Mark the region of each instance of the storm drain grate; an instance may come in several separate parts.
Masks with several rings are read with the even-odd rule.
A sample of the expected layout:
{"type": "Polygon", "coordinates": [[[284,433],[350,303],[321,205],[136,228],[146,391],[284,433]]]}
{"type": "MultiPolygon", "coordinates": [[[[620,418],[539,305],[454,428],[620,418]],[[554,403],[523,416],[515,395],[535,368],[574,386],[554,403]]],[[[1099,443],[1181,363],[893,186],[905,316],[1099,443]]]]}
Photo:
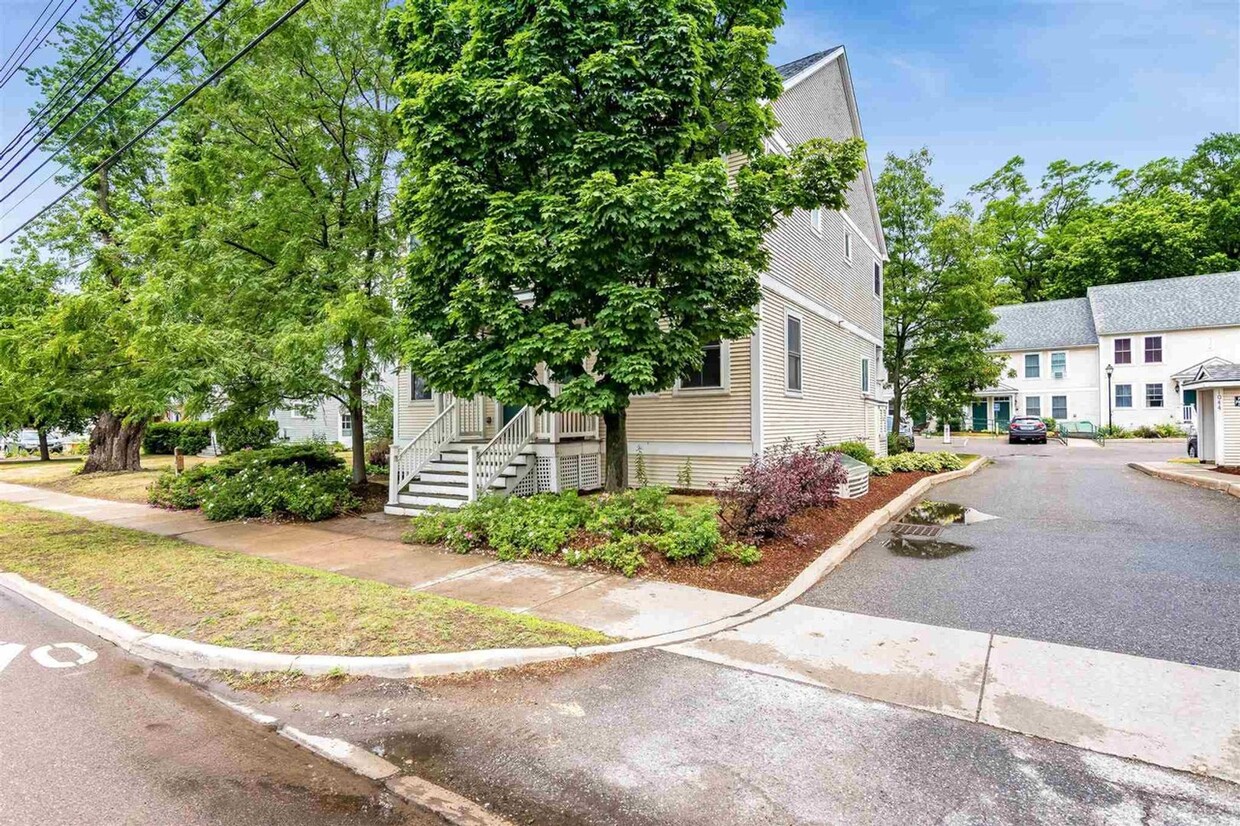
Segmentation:
{"type": "Polygon", "coordinates": [[[897,536],[933,538],[938,536],[942,533],[943,527],[935,525],[930,525],[895,523],[892,528],[892,533],[897,536]]]}

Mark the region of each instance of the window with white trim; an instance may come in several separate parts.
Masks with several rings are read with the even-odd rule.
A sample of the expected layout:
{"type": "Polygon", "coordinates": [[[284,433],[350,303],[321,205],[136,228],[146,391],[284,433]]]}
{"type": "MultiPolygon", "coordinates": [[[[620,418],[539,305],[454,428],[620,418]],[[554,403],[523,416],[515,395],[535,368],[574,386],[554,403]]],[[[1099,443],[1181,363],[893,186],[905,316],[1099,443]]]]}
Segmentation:
{"type": "Polygon", "coordinates": [[[843,238],[844,256],[845,261],[851,263],[852,259],[852,233],[846,230],[845,229],[843,238]]]}
{"type": "Polygon", "coordinates": [[[1068,404],[1066,395],[1057,395],[1052,397],[1052,417],[1058,420],[1068,419],[1068,404]]]}
{"type": "Polygon", "coordinates": [[[822,208],[814,208],[809,213],[809,220],[811,228],[817,234],[821,235],[822,231],[822,208]]]}
{"type": "Polygon", "coordinates": [[[875,296],[882,297],[882,289],[883,283],[882,276],[883,274],[881,262],[875,261],[873,265],[873,291],[875,296]]]}
{"type": "Polygon", "coordinates": [[[1040,354],[1036,353],[1030,353],[1024,355],[1024,378],[1036,378],[1040,377],[1040,354]]]}
{"type": "Polygon", "coordinates": [[[1066,352],[1051,352],[1051,367],[1052,377],[1056,379],[1063,379],[1066,375],[1066,352]]]}
{"type": "Polygon", "coordinates": [[[866,358],[861,358],[861,389],[863,394],[869,394],[871,391],[870,382],[870,359],[866,358]]]}
{"type": "Polygon", "coordinates": [[[417,375],[410,374],[411,398],[412,401],[424,401],[432,399],[432,390],[423,378],[417,375]]]}
{"type": "Polygon", "coordinates": [[[803,384],[802,375],[803,364],[802,359],[802,321],[800,317],[789,314],[786,318],[786,335],[785,339],[786,357],[786,389],[790,392],[801,392],[803,384]]]}
{"type": "Polygon", "coordinates": [[[1132,384],[1115,384],[1115,395],[1114,403],[1116,408],[1130,408],[1133,406],[1132,389],[1132,384]]]}
{"type": "Polygon", "coordinates": [[[1146,407],[1151,408],[1160,408],[1164,407],[1164,387],[1162,383],[1145,384],[1146,407]]]}
{"type": "Polygon", "coordinates": [[[682,376],[680,383],[680,389],[721,389],[723,385],[723,364],[722,341],[716,340],[703,345],[703,361],[701,367],[695,371],[682,376]]]}
{"type": "Polygon", "coordinates": [[[1026,415],[1041,418],[1041,396],[1028,396],[1025,401],[1026,415]]]}
{"type": "Polygon", "coordinates": [[[341,412],[341,439],[347,439],[352,437],[352,425],[353,425],[351,413],[347,410],[341,412]]]}
{"type": "Polygon", "coordinates": [[[1163,359],[1162,346],[1163,341],[1162,336],[1148,336],[1144,338],[1144,363],[1161,363],[1163,359]]]}

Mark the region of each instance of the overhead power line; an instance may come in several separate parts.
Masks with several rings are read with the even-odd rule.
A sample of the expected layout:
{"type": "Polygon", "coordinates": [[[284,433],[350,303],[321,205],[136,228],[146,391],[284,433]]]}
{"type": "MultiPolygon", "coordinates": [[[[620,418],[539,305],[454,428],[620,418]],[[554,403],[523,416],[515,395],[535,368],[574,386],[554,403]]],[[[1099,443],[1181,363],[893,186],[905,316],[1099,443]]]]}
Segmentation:
{"type": "Polygon", "coordinates": [[[78,0],[73,0],[61,15],[50,28],[44,29],[43,19],[46,14],[49,22],[66,0],[51,0],[47,1],[44,8],[13,51],[0,67],[0,89],[21,68],[23,63],[44,43],[49,35],[78,0]],[[53,1],[57,4],[53,10],[52,6],[53,1]]]}
{"type": "Polygon", "coordinates": [[[169,117],[222,75],[308,4],[311,0],[300,0],[296,3],[235,54],[187,93],[144,129],[89,172],[79,178],[55,199],[13,231],[0,240],[0,244],[6,243],[28,226],[42,217],[79,187],[100,171],[110,165],[118,158],[147,136],[169,117]]]}
{"type": "MultiPolygon", "coordinates": [[[[99,78],[91,87],[69,110],[65,112],[41,135],[34,137],[34,143],[18,161],[7,163],[14,169],[44,143],[54,135],[56,130],[78,111],[116,72],[120,70],[155,33],[159,31],[176,12],[184,5],[187,0],[175,0],[171,8],[123,55],[121,59],[99,78]]],[[[17,152],[30,145],[29,140],[13,151],[17,152]]]]}
{"type": "Polygon", "coordinates": [[[40,136],[35,137],[33,145],[28,141],[13,151],[17,152],[26,146],[30,146],[21,157],[7,164],[10,168],[0,179],[5,179],[48,140],[55,135],[55,131],[79,110],[116,72],[120,70],[147,41],[166,24],[169,19],[184,5],[187,0],[176,0],[172,6],[138,41],[117,63],[95,82],[91,89],[40,136]]]}
{"type": "MultiPolygon", "coordinates": [[[[221,0],[209,13],[179,38],[177,42],[164,52],[140,75],[96,113],[72,135],[66,139],[17,184],[0,198],[1,204],[18,190],[91,126],[130,92],[218,14],[233,0],[221,0]]],[[[11,169],[0,176],[0,183],[8,178],[37,147],[29,150],[11,169]]]]}
{"type": "MultiPolygon", "coordinates": [[[[104,60],[110,60],[123,29],[136,19],[136,12],[145,2],[137,2],[113,29],[80,64],[70,77],[66,79],[56,91],[0,152],[0,159],[8,154],[13,148],[30,130],[40,128],[46,115],[60,105],[62,100],[78,88],[83,79],[92,76],[96,70],[102,66],[104,60]],[[105,49],[109,55],[104,55],[105,49]]],[[[125,38],[132,37],[132,30],[125,38]]]]}

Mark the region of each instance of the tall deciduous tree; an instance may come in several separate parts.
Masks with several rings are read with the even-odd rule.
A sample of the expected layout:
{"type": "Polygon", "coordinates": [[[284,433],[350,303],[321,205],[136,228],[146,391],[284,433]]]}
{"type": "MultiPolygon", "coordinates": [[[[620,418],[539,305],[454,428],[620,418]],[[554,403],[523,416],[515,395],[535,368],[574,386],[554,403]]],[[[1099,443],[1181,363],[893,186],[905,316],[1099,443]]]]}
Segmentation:
{"type": "MultiPolygon", "coordinates": [[[[182,113],[167,155],[167,184],[158,195],[159,220],[149,225],[140,240],[142,254],[157,263],[155,269],[170,316],[211,338],[220,357],[202,391],[223,391],[230,402],[260,410],[282,404],[308,404],[329,396],[340,401],[352,418],[353,478],[358,485],[366,480],[364,411],[395,351],[393,289],[399,251],[393,210],[397,133],[392,112],[392,61],[384,47],[382,26],[386,11],[384,0],[343,0],[310,4],[234,68],[219,85],[198,95],[182,113]]],[[[233,25],[223,50],[235,49],[269,24],[284,9],[265,6],[233,25]]],[[[209,30],[199,36],[209,48],[216,33],[209,30]]]]}
{"type": "Polygon", "coordinates": [[[1001,361],[986,352],[998,339],[989,329],[995,318],[991,309],[998,295],[995,263],[984,255],[981,236],[966,205],[943,210],[943,191],[930,179],[931,154],[924,148],[905,157],[888,155],[875,189],[890,258],[884,272],[885,360],[893,393],[892,404],[894,420],[900,422],[906,409],[923,410],[942,417],[958,411],[976,390],[998,380],[1001,361]]]}
{"type": "Polygon", "coordinates": [[[763,235],[792,208],[843,207],[843,192],[863,167],[861,142],[810,141],[785,154],[763,154],[763,140],[776,126],[771,105],[781,90],[780,78],[765,58],[783,10],[783,0],[726,0],[707,4],[670,0],[538,0],[409,0],[393,18],[390,33],[398,61],[405,168],[399,207],[415,242],[401,299],[408,321],[407,360],[432,386],[465,397],[483,393],[502,401],[601,414],[606,428],[606,488],[614,490],[627,485],[626,413],[630,396],[664,389],[701,363],[703,342],[749,334],[756,320],[760,273],[768,264],[763,235]],[[742,152],[754,159],[730,182],[721,156],[742,152]]]}

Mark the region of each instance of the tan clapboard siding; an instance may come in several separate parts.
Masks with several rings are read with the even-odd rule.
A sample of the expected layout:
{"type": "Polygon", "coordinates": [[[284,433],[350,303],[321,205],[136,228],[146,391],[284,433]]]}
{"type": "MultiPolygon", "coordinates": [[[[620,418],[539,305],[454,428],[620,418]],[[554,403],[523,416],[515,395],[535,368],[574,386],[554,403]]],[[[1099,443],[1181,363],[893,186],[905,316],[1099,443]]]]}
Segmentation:
{"type": "Polygon", "coordinates": [[[750,339],[746,338],[730,342],[729,352],[730,364],[729,393],[705,391],[666,391],[656,396],[635,397],[631,401],[627,417],[627,438],[630,442],[645,441],[696,441],[749,442],[751,438],[751,405],[750,339]]]}
{"type": "Polygon", "coordinates": [[[730,180],[735,178],[740,169],[748,162],[747,156],[739,152],[733,152],[728,155],[724,159],[728,175],[730,180]]]}
{"type": "MultiPolygon", "coordinates": [[[[690,459],[692,480],[689,486],[696,489],[707,489],[713,483],[720,484],[733,475],[750,460],[744,458],[724,457],[692,456],[688,457],[663,455],[653,456],[642,454],[642,461],[645,466],[648,484],[679,487],[678,477],[685,464],[686,458],[690,459]]],[[[629,460],[629,478],[631,486],[638,486],[637,472],[638,454],[630,451],[629,460]]]]}
{"type": "Polygon", "coordinates": [[[438,411],[434,400],[412,401],[411,376],[408,370],[401,368],[397,375],[397,397],[394,401],[397,413],[398,441],[402,443],[412,440],[434,419],[438,411]]]}
{"type": "Polygon", "coordinates": [[[876,420],[869,404],[863,401],[860,388],[860,364],[863,357],[873,358],[874,346],[828,321],[774,294],[764,291],[762,306],[762,345],[763,361],[762,434],[764,447],[776,444],[788,437],[798,442],[810,442],[820,433],[830,442],[856,438],[875,440],[876,420]],[[803,388],[800,396],[789,396],[786,391],[785,323],[789,309],[802,318],[803,388]]]}
{"type": "MultiPolygon", "coordinates": [[[[823,137],[839,141],[852,137],[864,137],[855,131],[846,95],[842,59],[838,59],[783,94],[774,103],[780,134],[791,145],[802,143],[810,138],[823,137]]],[[[872,179],[866,170],[851,185],[847,194],[847,211],[851,219],[878,245],[878,232],[871,207],[872,179]]]]}
{"type": "Polygon", "coordinates": [[[1216,391],[1222,395],[1222,426],[1224,434],[1224,447],[1219,464],[1230,466],[1240,466],[1240,406],[1237,406],[1237,398],[1240,398],[1240,390],[1229,390],[1216,391]]]}

